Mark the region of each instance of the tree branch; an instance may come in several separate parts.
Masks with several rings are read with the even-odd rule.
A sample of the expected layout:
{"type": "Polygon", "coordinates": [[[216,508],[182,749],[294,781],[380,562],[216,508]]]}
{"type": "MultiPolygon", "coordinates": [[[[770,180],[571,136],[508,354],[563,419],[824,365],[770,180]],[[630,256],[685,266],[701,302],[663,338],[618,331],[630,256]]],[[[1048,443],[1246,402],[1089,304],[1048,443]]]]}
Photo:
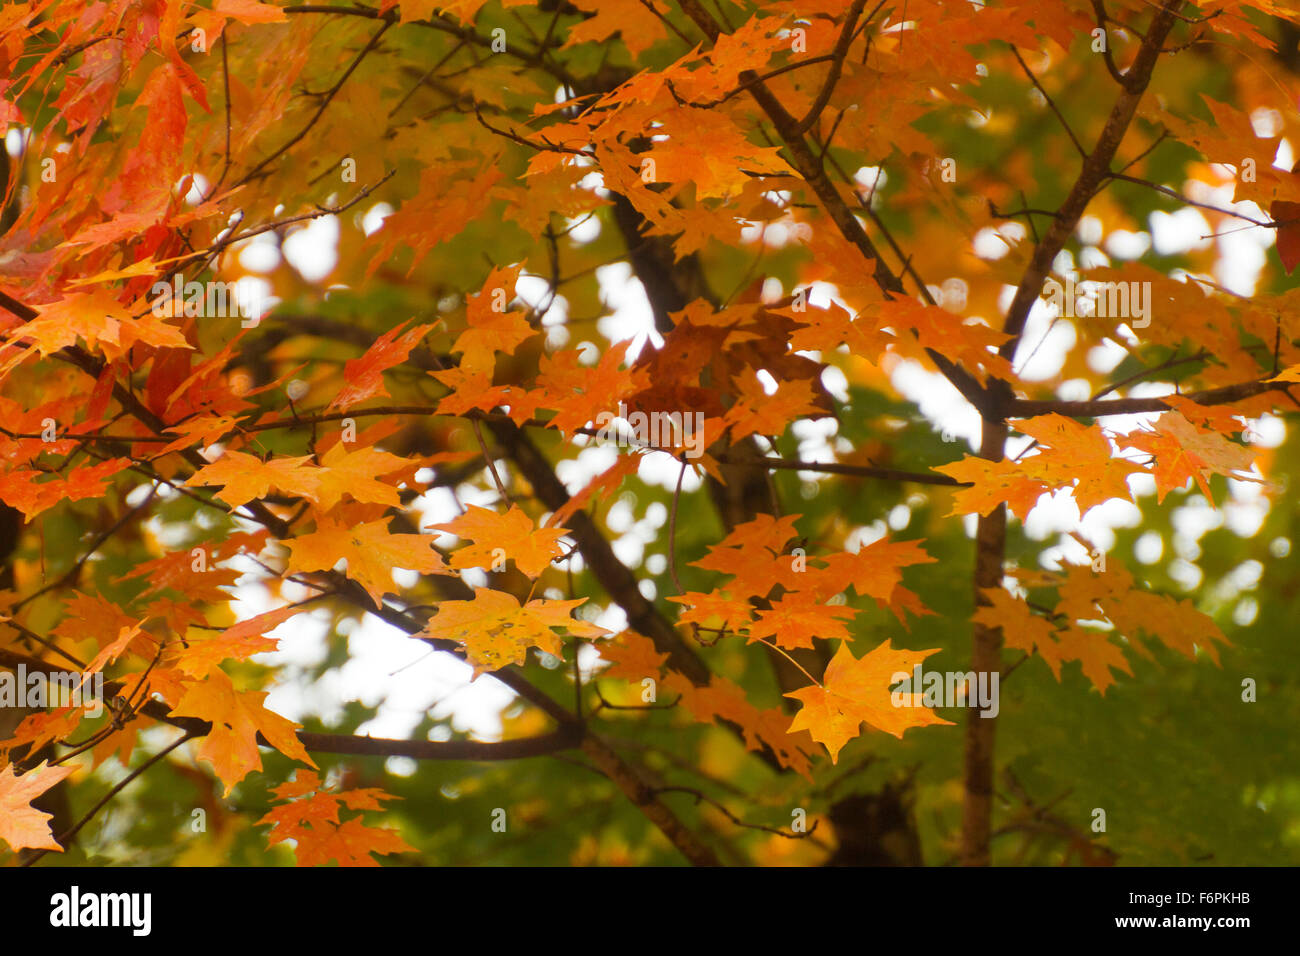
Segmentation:
{"type": "MultiPolygon", "coordinates": [[[[1173,26],[1181,0],[1167,0],[1155,16],[1094,149],[1084,161],[1081,172],[1036,249],[1009,308],[1003,328],[1009,337],[998,353],[1013,362],[1029,314],[1056,257],[1072,233],[1097,188],[1109,173],[1111,162],[1133,118],[1167,36],[1173,26]]],[[[996,719],[988,719],[972,708],[967,716],[964,756],[965,774],[962,831],[962,860],[965,865],[988,865],[992,812],[996,719]]],[[[984,592],[1001,584],[1006,540],[1006,507],[1002,503],[988,515],[981,517],[977,526],[974,595],[976,607],[988,604],[984,592]]],[[[1009,383],[991,382],[995,408],[993,415],[984,410],[980,456],[994,462],[1003,459],[1008,428],[1005,420],[1013,395],[1009,383]]],[[[976,673],[1000,671],[1002,637],[999,629],[972,622],[972,668],[976,673]]]]}
{"type": "MultiPolygon", "coordinates": [[[[1165,411],[1171,407],[1164,398],[1151,397],[1073,401],[1015,399],[1008,404],[1007,413],[1009,417],[1022,418],[1055,413],[1070,417],[1102,417],[1112,415],[1144,413],[1165,411]]],[[[1256,381],[1183,394],[1183,397],[1202,405],[1216,405],[1227,404],[1271,391],[1284,391],[1295,383],[1284,382],[1256,381]]]]}
{"type": "MultiPolygon", "coordinates": [[[[799,123],[752,70],[740,73],[740,80],[750,84],[748,91],[770,119],[791,155],[792,164],[815,194],[845,239],[855,245],[865,257],[873,262],[873,277],[881,289],[897,295],[905,294],[901,280],[891,271],[858,220],[826,174],[824,166],[812,152],[799,128],[799,123]]],[[[926,353],[955,388],[973,405],[982,412],[989,408],[989,395],[971,373],[934,350],[926,348],[926,353]]],[[[679,0],[679,4],[712,43],[723,32],[698,0],[679,0]]]]}

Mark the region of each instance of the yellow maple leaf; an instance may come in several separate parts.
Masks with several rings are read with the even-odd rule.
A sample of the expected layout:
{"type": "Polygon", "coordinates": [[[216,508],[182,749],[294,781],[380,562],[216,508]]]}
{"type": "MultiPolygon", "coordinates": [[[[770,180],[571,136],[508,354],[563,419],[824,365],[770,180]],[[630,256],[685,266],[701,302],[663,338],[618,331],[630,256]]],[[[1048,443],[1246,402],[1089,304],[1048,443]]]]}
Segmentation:
{"type": "Polygon", "coordinates": [[[451,522],[433,526],[436,530],[445,531],[475,543],[457,550],[450,558],[450,566],[455,569],[474,568],[495,568],[508,557],[528,578],[536,578],[564,551],[558,541],[568,532],[567,528],[538,528],[523,510],[513,504],[505,514],[469,504],[465,513],[451,522]]]}
{"type": "Polygon", "coordinates": [[[291,553],[286,564],[289,571],[316,571],[332,569],[340,558],[347,559],[347,576],[363,586],[378,607],[384,593],[394,590],[392,570],[399,567],[426,573],[452,574],[438,553],[432,549],[433,537],[419,534],[391,534],[386,521],[381,520],[350,526],[334,518],[324,517],[318,524],[317,531],[285,542],[291,553]]]}
{"type": "Polygon", "coordinates": [[[277,750],[312,767],[317,767],[295,734],[296,724],[262,706],[268,692],[236,690],[229,676],[219,669],[212,671],[204,681],[188,684],[173,715],[188,716],[211,722],[211,731],[195,743],[197,757],[210,765],[225,785],[225,796],[250,772],[259,771],[262,766],[257,740],[258,733],[277,750]]]}
{"type": "Polygon", "coordinates": [[[513,595],[485,588],[475,588],[473,600],[441,602],[422,633],[432,638],[449,640],[464,646],[467,660],[474,666],[474,676],[510,665],[525,663],[528,649],[534,647],[558,657],[563,657],[563,643],[553,629],[563,629],[578,637],[598,637],[608,633],[605,629],[571,617],[571,610],[586,602],[586,598],[571,600],[533,600],[522,606],[513,595]]]}
{"type": "Polygon", "coordinates": [[[901,679],[900,674],[911,675],[914,667],[939,649],[919,651],[891,648],[887,640],[858,660],[854,658],[844,641],[826,669],[822,684],[804,688],[784,695],[799,700],[803,706],[790,725],[790,732],[807,729],[815,740],[825,745],[835,763],[843,746],[858,735],[862,722],[900,738],[908,727],[949,723],[921,704],[922,695],[917,693],[898,695],[904,698],[901,706],[896,706],[890,688],[901,679]]]}

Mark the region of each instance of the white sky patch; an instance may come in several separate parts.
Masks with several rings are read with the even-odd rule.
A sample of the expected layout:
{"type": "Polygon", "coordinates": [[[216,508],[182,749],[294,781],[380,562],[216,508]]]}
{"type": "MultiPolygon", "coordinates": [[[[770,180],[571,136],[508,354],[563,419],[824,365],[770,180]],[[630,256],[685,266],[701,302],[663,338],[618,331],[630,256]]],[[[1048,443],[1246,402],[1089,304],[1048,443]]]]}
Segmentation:
{"type": "Polygon", "coordinates": [[[251,272],[266,274],[273,272],[282,262],[282,258],[279,243],[274,233],[268,232],[253,237],[238,245],[238,261],[243,268],[251,272]]]}
{"type": "Polygon", "coordinates": [[[1091,348],[1087,355],[1087,361],[1090,369],[1100,374],[1105,374],[1110,372],[1119,365],[1128,354],[1126,350],[1112,339],[1108,338],[1091,348]]]}
{"type": "Polygon", "coordinates": [[[189,174],[191,178],[190,184],[185,196],[185,202],[191,206],[198,206],[208,194],[211,184],[209,180],[202,173],[194,172],[189,174]]]}
{"type": "Polygon", "coordinates": [[[283,255],[307,282],[320,282],[337,266],[337,242],[339,235],[339,219],[333,215],[324,215],[291,232],[283,243],[283,255]]]}
{"type": "Polygon", "coordinates": [[[1115,230],[1107,236],[1104,245],[1106,252],[1113,257],[1128,260],[1135,260],[1144,255],[1151,247],[1151,235],[1146,232],[1134,232],[1123,230],[1115,230]]]}
{"type": "Polygon", "coordinates": [[[655,329],[653,314],[643,287],[638,279],[633,278],[631,266],[623,261],[596,269],[602,300],[612,312],[598,320],[597,330],[613,344],[631,338],[635,340],[626,355],[627,362],[634,361],[648,340],[657,348],[663,345],[663,339],[655,329]]]}
{"type": "MultiPolygon", "coordinates": [[[[568,220],[566,224],[569,239],[576,245],[585,245],[595,240],[601,233],[601,226],[599,218],[594,215],[587,215],[578,219],[568,220]]],[[[584,182],[589,177],[584,177],[584,182]]]]}
{"type": "Polygon", "coordinates": [[[389,203],[381,201],[370,207],[364,214],[361,220],[361,228],[366,236],[372,235],[381,228],[385,219],[393,214],[395,210],[389,203]]]}
{"type": "Polygon", "coordinates": [[[978,411],[963,398],[941,373],[928,371],[915,362],[908,361],[899,364],[891,377],[892,384],[906,399],[917,404],[922,415],[936,424],[936,430],[941,429],[956,439],[964,439],[972,450],[979,446],[981,431],[981,421],[978,411]]]}
{"type": "Polygon", "coordinates": [[[1147,531],[1138,538],[1134,545],[1134,555],[1141,564],[1151,565],[1156,563],[1162,558],[1164,551],[1164,544],[1163,539],[1157,531],[1147,531]]]}
{"type": "MultiPolygon", "coordinates": [[[[1077,342],[1078,334],[1072,321],[1059,319],[1056,309],[1038,300],[1031,309],[1017,359],[1016,372],[1026,381],[1045,381],[1059,375],[1069,351],[1077,342]]],[[[1086,317],[1076,321],[1089,321],[1086,317]]]]}
{"type": "Polygon", "coordinates": [[[1185,207],[1173,213],[1158,211],[1151,214],[1150,223],[1154,248],[1156,253],[1163,256],[1184,254],[1191,251],[1208,248],[1213,240],[1206,238],[1212,231],[1204,216],[1196,208],[1185,207]]]}

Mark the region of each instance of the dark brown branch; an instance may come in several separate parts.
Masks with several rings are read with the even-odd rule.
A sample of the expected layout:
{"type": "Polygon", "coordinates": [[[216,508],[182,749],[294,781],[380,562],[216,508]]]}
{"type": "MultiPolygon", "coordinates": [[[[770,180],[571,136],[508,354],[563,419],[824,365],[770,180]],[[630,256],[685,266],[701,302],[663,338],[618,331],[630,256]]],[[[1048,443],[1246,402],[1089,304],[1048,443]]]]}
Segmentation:
{"type": "MultiPolygon", "coordinates": [[[[1071,417],[1102,417],[1112,415],[1167,411],[1171,406],[1161,397],[1071,401],[1015,399],[1008,406],[1008,417],[1022,418],[1055,413],[1071,417]]],[[[1283,391],[1292,383],[1282,382],[1257,381],[1188,393],[1181,396],[1202,405],[1218,405],[1227,404],[1271,391],[1283,391]]]]}
{"type": "Polygon", "coordinates": [[[1104,62],[1109,73],[1121,87],[1128,89],[1129,83],[1129,77],[1119,70],[1113,58],[1109,43],[1109,35],[1105,25],[1110,19],[1105,10],[1103,0],[1091,0],[1096,15],[1098,26],[1104,32],[1102,51],[1104,62]]]}
{"type": "Polygon", "coordinates": [[[826,107],[839,80],[845,59],[855,34],[856,25],[867,0],[853,0],[845,19],[840,36],[833,51],[830,71],[819,93],[803,119],[798,122],[794,132],[801,136],[813,127],[826,107]]]}

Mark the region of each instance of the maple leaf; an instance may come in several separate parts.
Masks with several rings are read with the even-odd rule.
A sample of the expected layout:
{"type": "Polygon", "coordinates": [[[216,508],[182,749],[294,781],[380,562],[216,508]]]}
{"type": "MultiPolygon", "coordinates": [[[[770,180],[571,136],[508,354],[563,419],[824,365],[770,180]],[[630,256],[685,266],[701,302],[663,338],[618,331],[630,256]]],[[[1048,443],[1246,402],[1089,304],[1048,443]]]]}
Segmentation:
{"type": "Polygon", "coordinates": [[[524,313],[507,310],[507,305],[513,297],[520,266],[506,268],[494,268],[485,281],[481,293],[467,299],[467,329],[460,334],[452,346],[453,351],[463,352],[461,363],[470,368],[491,368],[497,351],[512,354],[521,343],[537,334],[524,313]]]}
{"type": "Polygon", "coordinates": [[[52,631],[54,636],[79,641],[93,639],[100,649],[118,640],[123,628],[130,628],[142,622],[102,596],[75,592],[64,603],[65,616],[52,631]]]}
{"type": "Polygon", "coordinates": [[[581,350],[567,350],[542,359],[537,382],[541,393],[537,398],[538,405],[555,409],[556,415],[547,423],[563,432],[571,432],[598,418],[599,411],[615,407],[619,401],[649,385],[649,376],[641,369],[619,367],[633,340],[625,340],[614,345],[603,354],[593,369],[580,364],[581,350]]]}
{"type": "Polygon", "coordinates": [[[971,367],[981,367],[1006,379],[1014,377],[1010,364],[993,350],[1006,342],[1007,334],[977,322],[966,322],[960,317],[939,307],[928,305],[908,297],[895,297],[881,303],[874,318],[878,328],[889,327],[895,331],[894,348],[904,354],[929,364],[931,360],[926,350],[931,350],[971,367]]]}
{"type": "Polygon", "coordinates": [[[244,660],[258,653],[274,651],[279,644],[278,640],[264,636],[265,632],[270,631],[299,613],[302,608],[290,606],[259,614],[225,629],[218,635],[198,640],[191,638],[176,655],[176,668],[191,677],[201,678],[211,673],[225,660],[244,660]]]}
{"type": "Polygon", "coordinates": [[[1072,492],[1081,513],[1112,498],[1132,499],[1127,482],[1128,475],[1144,472],[1140,466],[1125,459],[1116,457],[1106,434],[1097,426],[1088,427],[1056,413],[1018,421],[1016,425],[1018,430],[1048,446],[1050,451],[1020,460],[1026,470],[1050,485],[1058,487],[1077,482],[1072,492]]]}
{"type": "Polygon", "coordinates": [[[849,631],[838,619],[852,618],[857,613],[856,609],[843,605],[819,604],[798,593],[784,596],[768,610],[759,610],[757,621],[749,625],[748,631],[750,644],[769,636],[776,645],[787,649],[813,648],[813,637],[848,640],[850,636],[849,631]]]}
{"type": "Polygon", "coordinates": [[[277,799],[284,802],[273,808],[259,820],[257,825],[273,825],[266,842],[271,846],[292,839],[296,843],[295,854],[298,866],[318,866],[333,860],[341,866],[379,866],[371,854],[383,855],[415,851],[394,830],[367,826],[357,817],[340,822],[339,807],[355,810],[381,810],[383,802],[396,798],[376,788],[351,789],[334,792],[324,790],[318,775],[312,772],[297,770],[293,781],[274,789],[277,799]]]}
{"type": "Polygon", "coordinates": [[[842,344],[847,345],[852,354],[865,357],[877,356],[884,352],[891,341],[891,337],[874,329],[867,321],[857,320],[844,308],[833,302],[827,308],[820,308],[801,304],[802,308],[788,307],[771,310],[795,320],[801,326],[792,331],[789,342],[793,350],[807,350],[832,351],[842,344]]]}
{"type": "Polygon", "coordinates": [[[670,656],[667,652],[658,652],[652,640],[633,631],[623,631],[599,645],[600,656],[612,665],[600,675],[609,678],[622,677],[633,682],[638,682],[650,676],[659,674],[670,656]]]}
{"type": "Polygon", "coordinates": [[[681,706],[698,722],[709,723],[723,721],[741,729],[746,747],[754,751],[768,750],[781,766],[791,768],[810,780],[811,739],[807,733],[788,727],[788,717],[782,708],[760,709],[750,702],[742,688],[719,675],[712,675],[708,685],[697,686],[679,672],[669,670],[663,684],[668,690],[678,695],[681,706]]]}
{"type": "Polygon", "coordinates": [[[1219,661],[1217,643],[1230,643],[1213,619],[1198,609],[1194,602],[1185,599],[1180,601],[1170,596],[1131,588],[1127,593],[1107,596],[1099,602],[1108,617],[1123,634],[1130,636],[1141,632],[1152,636],[1168,647],[1190,658],[1194,658],[1196,649],[1201,648],[1217,665],[1219,661]]]}
{"type": "MultiPolygon", "coordinates": [[[[1054,647],[1053,626],[1046,618],[1033,614],[1026,602],[1016,598],[1001,588],[982,589],[990,604],[977,607],[972,619],[988,627],[1001,629],[1005,646],[1031,654],[1038,648],[1046,647],[1050,650],[1054,647]]],[[[1054,668],[1054,673],[1059,677],[1059,670],[1054,668]]]]}
{"type": "Polygon", "coordinates": [[[11,765],[0,768],[0,838],[14,850],[29,848],[64,852],[49,830],[49,823],[53,816],[30,806],[31,801],[73,773],[76,765],[68,764],[50,766],[46,760],[19,776],[11,765]]]}
{"type": "Polygon", "coordinates": [[[709,627],[736,629],[746,627],[755,609],[748,601],[724,596],[718,593],[687,592],[681,595],[669,595],[666,599],[672,602],[689,606],[689,610],[683,611],[677,619],[682,623],[693,623],[709,627]]]}
{"type": "Polygon", "coordinates": [[[635,57],[668,35],[662,17],[666,11],[660,0],[650,0],[644,5],[628,3],[610,3],[606,0],[576,0],[575,6],[595,14],[570,28],[567,45],[606,41],[616,33],[621,34],[624,43],[635,57]]]}
{"type": "Polygon", "coordinates": [[[351,526],[328,516],[321,519],[316,531],[285,542],[290,552],[287,564],[288,571],[319,571],[331,569],[341,559],[347,559],[347,576],[365,588],[378,608],[384,594],[394,589],[391,572],[395,568],[404,568],[426,574],[453,574],[432,546],[433,540],[430,536],[415,534],[391,534],[386,521],[373,521],[351,526]]]}
{"type": "Polygon", "coordinates": [[[862,547],[856,552],[840,552],[824,557],[825,569],[810,574],[820,593],[829,596],[852,586],[860,595],[873,598],[883,605],[894,603],[903,568],[937,561],[924,550],[919,541],[891,541],[883,539],[862,547]]]}
{"type": "Polygon", "coordinates": [[[513,664],[524,664],[529,648],[537,648],[559,658],[563,658],[563,643],[553,629],[564,629],[575,637],[594,638],[608,633],[605,629],[570,617],[571,611],[585,602],[586,598],[571,600],[535,599],[522,606],[513,595],[485,588],[474,588],[474,599],[443,601],[422,632],[429,637],[451,641],[464,646],[467,660],[474,666],[474,676],[513,664]]]}
{"type": "Polygon", "coordinates": [[[137,342],[182,349],[193,348],[179,329],[148,313],[138,320],[106,290],[99,289],[85,293],[73,293],[56,303],[43,307],[38,318],[26,323],[21,330],[22,337],[32,342],[43,356],[76,344],[80,337],[90,349],[108,345],[113,355],[137,342]]]}
{"type": "Polygon", "coordinates": [[[78,468],[66,477],[60,476],[46,477],[42,472],[17,470],[0,475],[0,501],[22,512],[29,520],[64,500],[73,501],[102,497],[106,483],[110,477],[130,467],[129,459],[111,459],[95,465],[78,468]]]}
{"type": "Polygon", "coordinates": [[[537,527],[522,509],[512,504],[505,514],[469,504],[465,513],[451,522],[433,526],[435,530],[444,531],[474,542],[471,546],[460,548],[451,555],[450,566],[458,570],[474,567],[494,569],[498,561],[508,558],[529,578],[537,578],[564,550],[559,541],[570,529],[537,527]]]}
{"type": "Polygon", "coordinates": [[[320,458],[320,468],[316,471],[317,489],[309,497],[314,498],[325,511],[333,508],[346,494],[356,501],[394,506],[401,504],[397,489],[392,485],[377,479],[404,470],[416,470],[408,460],[370,447],[358,448],[350,452],[340,441],[320,458]]]}
{"type": "Polygon", "coordinates": [[[279,457],[265,461],[253,455],[236,451],[226,451],[219,460],[198,470],[186,482],[186,486],[222,486],[214,495],[234,507],[265,497],[273,490],[315,498],[319,480],[308,465],[311,456],[279,457]]]}
{"type": "Polygon", "coordinates": [[[26,746],[28,753],[36,753],[53,742],[70,738],[87,714],[85,708],[68,706],[57,711],[38,711],[25,717],[14,731],[13,735],[0,744],[0,760],[6,759],[14,749],[26,746]]]}
{"type": "Polygon", "coordinates": [[[1156,482],[1158,502],[1162,502],[1169,491],[1184,488],[1189,478],[1193,479],[1212,506],[1214,502],[1208,482],[1210,474],[1226,475],[1235,479],[1263,483],[1261,478],[1240,473],[1252,470],[1256,451],[1234,443],[1217,433],[1198,428],[1177,411],[1169,411],[1162,414],[1156,421],[1153,430],[1130,433],[1125,439],[1126,444],[1149,453],[1155,458],[1153,473],[1156,482]]]}
{"type": "Polygon", "coordinates": [[[802,516],[793,514],[780,517],[770,514],[759,514],[754,519],[736,525],[726,537],[718,543],[718,547],[745,549],[750,548],[764,548],[773,554],[781,554],[790,540],[796,537],[795,523],[802,516]]]}
{"type": "MultiPolygon", "coordinates": [[[[171,553],[151,561],[143,562],[132,571],[123,575],[125,579],[143,578],[150,584],[140,596],[147,597],[169,590],[186,595],[189,599],[222,604],[231,597],[223,588],[233,585],[240,575],[235,569],[208,566],[206,557],[196,557],[191,549],[171,553]]],[[[202,555],[208,555],[207,549],[200,549],[202,555]]]]}
{"type": "Polygon", "coordinates": [[[968,455],[959,461],[931,468],[964,483],[969,483],[973,487],[956,489],[953,493],[953,506],[947,516],[958,516],[968,514],[988,515],[1000,504],[1006,503],[1007,509],[1023,520],[1043,495],[1052,490],[1046,482],[1029,474],[1016,463],[1004,460],[990,461],[981,457],[968,455]]]}
{"type": "Polygon", "coordinates": [[[540,392],[529,392],[513,386],[493,386],[490,372],[480,368],[468,368],[463,364],[444,371],[430,372],[432,376],[452,391],[439,402],[438,414],[463,415],[472,410],[490,412],[500,406],[510,406],[512,419],[519,421],[529,419],[539,406],[542,397],[540,392]]]}
{"type": "Polygon", "coordinates": [[[734,576],[726,588],[734,597],[751,596],[766,597],[773,588],[778,586],[785,590],[799,590],[804,581],[806,571],[801,569],[801,562],[790,556],[773,556],[767,553],[756,553],[740,548],[712,546],[707,555],[691,565],[698,567],[721,572],[734,576]]]}
{"type": "Polygon", "coordinates": [[[252,771],[261,771],[262,765],[257,740],[259,734],[272,746],[287,756],[312,766],[316,766],[296,735],[297,724],[262,706],[268,692],[236,690],[230,678],[221,670],[212,670],[205,680],[188,684],[178,704],[172,711],[174,715],[194,717],[211,723],[211,730],[194,744],[196,756],[210,765],[225,785],[225,796],[252,771]]]}
{"type": "Polygon", "coordinates": [[[1109,671],[1114,668],[1132,676],[1133,672],[1120,648],[1111,642],[1106,632],[1085,628],[1072,624],[1058,632],[1056,653],[1059,659],[1064,661],[1079,660],[1085,675],[1102,695],[1115,680],[1109,671]]]}
{"type": "Polygon", "coordinates": [[[781,382],[775,393],[769,396],[755,375],[734,381],[738,391],[738,399],[722,420],[730,428],[733,443],[753,434],[768,435],[781,435],[791,420],[798,418],[823,415],[824,411],[816,404],[811,382],[804,380],[781,382]]]}
{"type": "Polygon", "coordinates": [[[372,397],[389,395],[383,384],[383,372],[404,362],[412,351],[427,334],[435,328],[436,324],[418,325],[399,335],[402,325],[397,326],[380,336],[375,341],[360,358],[348,361],[344,368],[344,379],[348,383],[328,406],[327,411],[338,409],[347,409],[372,397]]]}
{"type": "Polygon", "coordinates": [[[800,701],[803,706],[790,725],[790,731],[806,730],[829,751],[834,764],[843,745],[857,736],[862,723],[901,738],[908,727],[949,723],[921,704],[922,694],[904,695],[904,706],[895,706],[890,688],[901,680],[900,674],[911,676],[914,667],[939,649],[916,651],[892,648],[887,640],[859,659],[854,658],[844,641],[827,667],[821,683],[785,694],[800,701]]]}

